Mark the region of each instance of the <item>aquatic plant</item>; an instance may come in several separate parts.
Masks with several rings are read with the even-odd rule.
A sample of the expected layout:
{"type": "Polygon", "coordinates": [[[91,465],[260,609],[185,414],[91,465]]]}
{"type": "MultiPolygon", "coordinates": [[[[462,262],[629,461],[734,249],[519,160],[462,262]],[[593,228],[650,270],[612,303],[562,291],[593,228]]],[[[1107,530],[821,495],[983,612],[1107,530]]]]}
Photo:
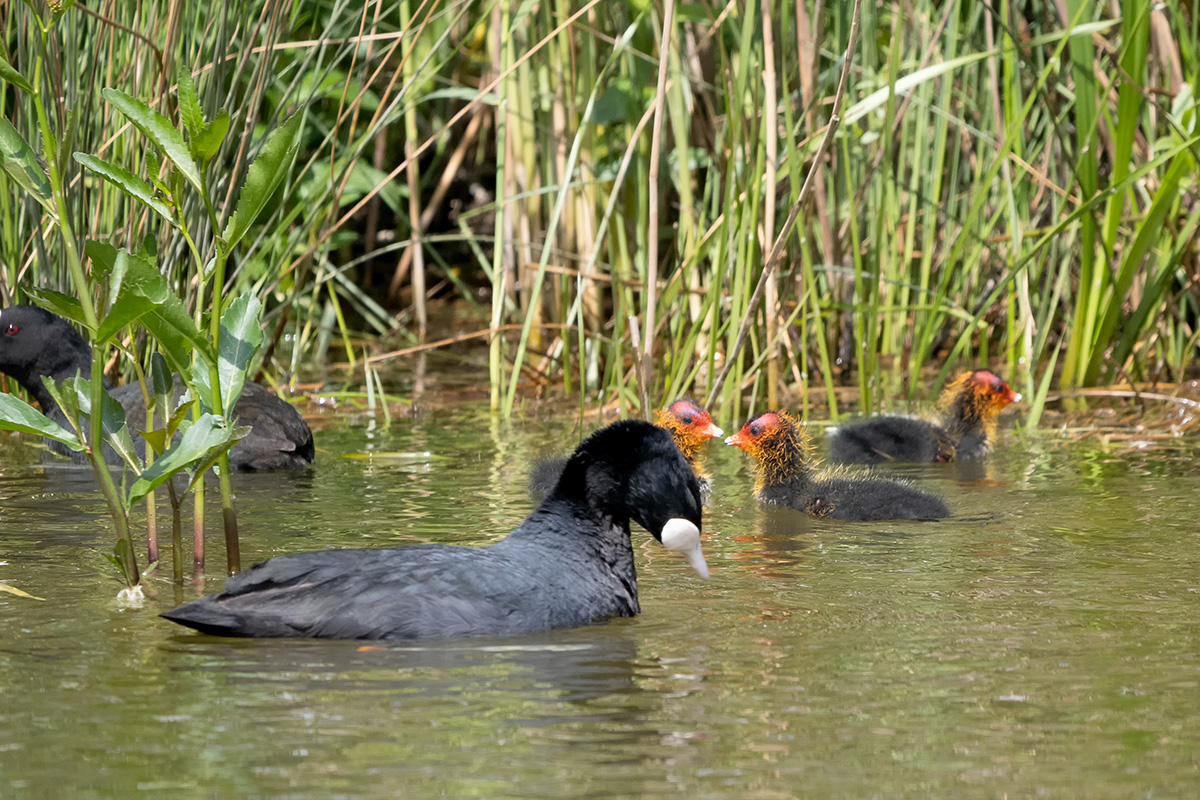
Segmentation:
{"type": "MultiPolygon", "coordinates": [[[[240,396],[251,360],[262,340],[259,300],[252,295],[225,296],[226,263],[289,169],[297,151],[301,116],[292,116],[261,147],[237,195],[220,215],[203,170],[221,147],[231,124],[225,111],[206,122],[188,71],[178,71],[178,95],[182,125],[178,127],[140,100],[110,88],[103,95],[147,141],[148,180],[96,155],[74,152],[74,160],[124,193],[151,219],[174,227],[187,243],[196,295],[208,301],[196,307],[193,318],[159,269],[152,236],[126,251],[94,238],[79,247],[66,170],[73,143],[72,131],[57,129],[47,109],[44,70],[52,59],[51,34],[70,7],[66,4],[51,9],[48,16],[28,15],[38,31],[32,78],[28,79],[6,60],[0,60],[0,71],[35,111],[46,168],[42,168],[31,146],[7,119],[0,118],[1,164],[7,174],[43,207],[61,242],[74,293],[23,287],[39,304],[85,328],[92,342],[91,376],[45,383],[73,429],[69,431],[11,395],[0,396],[0,427],[40,433],[88,456],[117,531],[113,559],[130,588],[138,586],[140,575],[129,529],[129,508],[183,471],[192,474],[185,492],[195,489],[201,521],[203,474],[216,465],[218,470],[229,570],[241,570],[227,451],[247,430],[234,427],[228,413],[240,396]],[[126,333],[124,348],[135,349],[142,331],[155,352],[149,379],[138,371],[147,405],[146,460],[137,455],[122,407],[104,389],[104,365],[109,349],[126,333]],[[206,213],[208,240],[198,243],[182,210],[192,202],[206,213]],[[118,454],[133,476],[118,488],[105,460],[103,445],[118,454]],[[181,376],[191,400],[176,409],[172,371],[181,376]]],[[[183,577],[178,496],[171,485],[175,576],[183,577]]],[[[157,556],[153,532],[150,541],[151,559],[157,556]]]]}

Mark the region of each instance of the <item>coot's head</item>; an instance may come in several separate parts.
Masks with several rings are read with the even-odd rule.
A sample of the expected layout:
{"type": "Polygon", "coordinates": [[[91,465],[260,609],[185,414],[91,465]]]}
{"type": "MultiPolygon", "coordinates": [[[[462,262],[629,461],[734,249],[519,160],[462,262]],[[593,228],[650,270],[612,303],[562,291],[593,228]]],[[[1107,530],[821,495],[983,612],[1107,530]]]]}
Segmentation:
{"type": "Polygon", "coordinates": [[[696,476],[667,431],[642,421],[624,420],[600,429],[581,444],[569,460],[551,497],[571,497],[584,500],[593,511],[616,521],[635,520],[667,548],[683,553],[697,573],[707,580],[708,570],[700,545],[701,511],[700,489],[696,476]]]}
{"type": "Polygon", "coordinates": [[[675,402],[666,409],[659,409],[655,411],[656,424],[670,431],[677,445],[689,460],[697,454],[701,446],[711,439],[718,438],[723,435],[723,431],[714,424],[709,413],[690,400],[682,399],[675,402]]]}
{"type": "Polygon", "coordinates": [[[961,373],[944,391],[940,403],[944,410],[955,416],[985,419],[994,418],[999,412],[1012,403],[1021,400],[1021,395],[1013,391],[1007,382],[987,369],[961,373]]]}
{"type": "Polygon", "coordinates": [[[72,376],[81,366],[86,375],[91,351],[80,335],[66,320],[36,306],[19,305],[0,309],[0,371],[13,377],[27,389],[36,394],[42,389],[41,376],[48,376],[59,380],[72,376]]]}

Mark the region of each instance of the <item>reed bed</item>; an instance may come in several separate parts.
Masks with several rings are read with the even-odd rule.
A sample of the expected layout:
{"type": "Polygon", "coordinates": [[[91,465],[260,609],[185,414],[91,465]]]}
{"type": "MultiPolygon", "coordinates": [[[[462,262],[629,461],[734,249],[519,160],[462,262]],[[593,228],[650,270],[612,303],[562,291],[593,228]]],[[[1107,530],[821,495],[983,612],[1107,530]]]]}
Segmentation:
{"type": "MultiPolygon", "coordinates": [[[[1193,9],[1179,2],[863,3],[856,46],[847,60],[857,5],[850,2],[452,2],[448,1],[176,3],[106,1],[68,9],[50,40],[50,67],[38,80],[61,140],[55,146],[98,155],[148,179],[161,165],[101,96],[114,87],[178,119],[177,69],[191,72],[207,120],[227,112],[232,132],[205,172],[214,197],[233,198],[259,143],[295,111],[304,114],[302,155],[230,262],[225,294],[254,291],[268,308],[265,359],[286,376],[323,359],[361,363],[360,334],[398,338],[401,352],[430,339],[430,307],[463,300],[456,328],[487,340],[492,408],[507,416],[531,384],[634,415],[685,393],[709,400],[726,423],[768,404],[870,413],[900,398],[929,395],[961,366],[991,365],[1031,399],[1027,425],[1036,426],[1046,396],[1117,382],[1172,384],[1188,375],[1198,338],[1195,82],[1200,74],[1200,36],[1193,9]],[[860,407],[841,407],[835,388],[857,385],[860,407]],[[778,260],[762,278],[776,243],[778,260]]],[[[203,302],[185,240],[112,186],[74,164],[62,179],[80,235],[134,249],[149,245],[189,308],[203,302]]],[[[0,289],[10,303],[32,286],[71,289],[56,223],[7,175],[0,175],[0,289]]],[[[30,66],[40,4],[0,2],[5,58],[21,73],[30,66]]],[[[3,81],[0,111],[36,150],[43,147],[30,106],[3,81]]],[[[196,208],[182,210],[202,234],[209,216],[196,208]]]]}

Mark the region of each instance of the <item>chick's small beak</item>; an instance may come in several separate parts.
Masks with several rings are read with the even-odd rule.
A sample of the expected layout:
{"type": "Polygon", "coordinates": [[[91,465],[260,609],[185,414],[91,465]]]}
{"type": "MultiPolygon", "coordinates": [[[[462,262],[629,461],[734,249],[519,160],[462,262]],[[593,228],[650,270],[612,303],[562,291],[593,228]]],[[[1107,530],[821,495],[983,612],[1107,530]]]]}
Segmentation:
{"type": "Polygon", "coordinates": [[[1021,401],[1022,397],[1021,393],[1014,392],[1010,387],[1006,386],[1005,391],[1002,396],[1008,403],[1013,403],[1021,401]]]}
{"type": "Polygon", "coordinates": [[[709,580],[709,570],[701,548],[699,528],[691,521],[681,518],[672,518],[664,526],[661,533],[661,542],[666,549],[683,553],[689,564],[703,580],[709,580]]]}
{"type": "Polygon", "coordinates": [[[726,445],[741,447],[748,443],[748,440],[743,436],[741,430],[737,433],[724,439],[726,445]]]}
{"type": "Polygon", "coordinates": [[[700,431],[711,438],[720,438],[723,434],[723,430],[710,422],[706,427],[700,431]]]}

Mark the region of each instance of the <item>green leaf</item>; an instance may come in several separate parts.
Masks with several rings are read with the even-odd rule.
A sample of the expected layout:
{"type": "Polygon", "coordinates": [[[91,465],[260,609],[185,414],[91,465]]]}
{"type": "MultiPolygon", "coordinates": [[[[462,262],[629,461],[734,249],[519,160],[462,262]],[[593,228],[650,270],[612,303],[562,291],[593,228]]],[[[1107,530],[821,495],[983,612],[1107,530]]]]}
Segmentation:
{"type": "Polygon", "coordinates": [[[32,287],[28,287],[24,290],[39,306],[58,315],[81,325],[87,327],[82,308],[81,302],[76,298],[57,291],[32,287]]]}
{"type": "Polygon", "coordinates": [[[96,173],[160,215],[167,222],[175,224],[174,216],[170,206],[155,194],[155,190],[146,182],[121,167],[88,154],[77,152],[73,155],[76,161],[96,173]]]}
{"type": "Polygon", "coordinates": [[[54,440],[77,452],[83,450],[83,445],[75,434],[42,414],[35,409],[12,394],[0,393],[0,429],[37,434],[54,440]]]}
{"type": "Polygon", "coordinates": [[[125,326],[166,302],[171,293],[167,283],[153,262],[141,254],[134,254],[124,250],[117,250],[109,278],[109,310],[101,322],[95,336],[97,343],[109,342],[125,326]]]}
{"type": "Polygon", "coordinates": [[[105,88],[101,95],[125,116],[149,139],[163,152],[181,174],[198,190],[202,189],[199,169],[193,159],[181,133],[167,119],[142,101],[111,88],[105,88]]]}
{"type": "Polygon", "coordinates": [[[261,303],[254,294],[242,294],[231,303],[221,318],[218,367],[222,398],[222,407],[228,415],[241,396],[250,362],[262,342],[263,337],[260,319],[261,303]]]}
{"type": "Polygon", "coordinates": [[[199,159],[196,146],[196,141],[206,127],[203,115],[190,70],[182,59],[177,62],[176,76],[180,115],[192,144],[191,155],[199,159]]]}
{"type": "Polygon", "coordinates": [[[19,88],[26,93],[31,95],[35,94],[32,84],[2,56],[0,56],[0,78],[19,88]]]}
{"type": "Polygon", "coordinates": [[[193,142],[193,150],[198,153],[197,157],[205,163],[212,159],[218,152],[228,132],[230,125],[230,118],[229,113],[222,109],[212,123],[208,124],[193,142]]]}
{"type": "MultiPolygon", "coordinates": [[[[102,392],[101,423],[102,442],[107,445],[125,462],[136,470],[141,470],[141,460],[137,455],[127,423],[124,407],[104,388],[102,392]]],[[[43,381],[64,410],[71,406],[77,407],[81,428],[86,430],[88,424],[83,421],[91,416],[90,379],[79,376],[64,380],[57,386],[47,377],[43,381]]]]}
{"type": "Polygon", "coordinates": [[[53,200],[53,192],[49,179],[39,163],[33,150],[7,119],[0,117],[0,165],[15,181],[48,210],[51,215],[57,218],[53,200]]]}
{"type": "Polygon", "coordinates": [[[186,374],[191,368],[193,350],[206,364],[216,363],[216,358],[210,342],[197,328],[180,299],[172,293],[141,317],[141,323],[151,334],[160,346],[172,369],[181,374],[186,374]]]}
{"type": "Polygon", "coordinates": [[[168,365],[162,354],[156,352],[151,356],[150,371],[150,377],[154,395],[161,401],[166,401],[173,392],[174,386],[174,378],[168,365]]]}
{"type": "Polygon", "coordinates": [[[93,274],[103,279],[108,279],[115,265],[119,248],[101,241],[89,240],[85,242],[85,253],[91,261],[93,266],[93,274]]]}
{"type": "Polygon", "coordinates": [[[249,169],[244,183],[239,194],[234,213],[229,220],[222,235],[227,247],[231,249],[244,236],[260,213],[291,166],[299,148],[300,141],[298,136],[303,114],[297,113],[275,131],[249,169]]]}
{"type": "Polygon", "coordinates": [[[198,463],[217,459],[249,431],[248,427],[235,429],[225,426],[220,418],[210,414],[204,414],[190,426],[177,443],[168,450],[138,477],[128,489],[128,501],[131,505],[144,497],[180,470],[188,469],[198,463]]]}

